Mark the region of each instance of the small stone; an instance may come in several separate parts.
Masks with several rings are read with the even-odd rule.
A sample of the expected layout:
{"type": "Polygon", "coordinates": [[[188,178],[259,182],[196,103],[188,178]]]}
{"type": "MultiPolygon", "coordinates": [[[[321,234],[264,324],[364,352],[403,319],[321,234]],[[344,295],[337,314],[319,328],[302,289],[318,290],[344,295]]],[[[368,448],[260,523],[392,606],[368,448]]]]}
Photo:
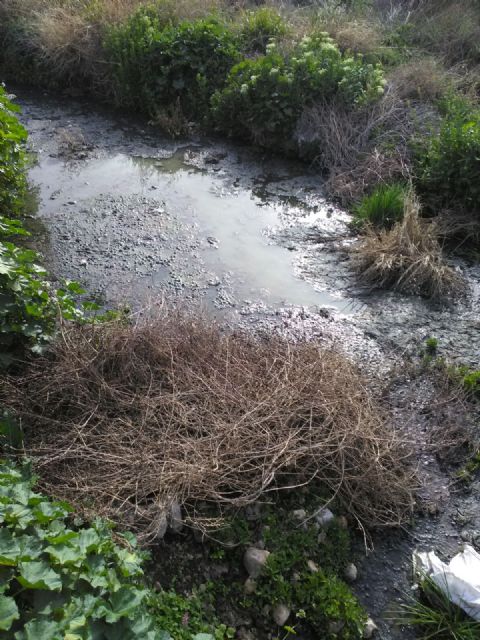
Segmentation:
{"type": "Polygon", "coordinates": [[[287,621],[290,616],[291,612],[289,608],[285,605],[279,602],[274,608],[272,612],[272,616],[275,623],[279,626],[283,626],[287,621]]]}
{"type": "Polygon", "coordinates": [[[307,563],[307,565],[309,569],[312,573],[316,573],[319,572],[319,568],[317,564],[312,560],[308,560],[307,563]]]}
{"type": "Polygon", "coordinates": [[[249,547],[245,552],[243,559],[244,566],[250,578],[254,579],[258,577],[266,563],[270,553],[269,551],[253,547],[249,547]]]}
{"type": "Polygon", "coordinates": [[[161,514],[158,521],[156,537],[160,540],[163,539],[167,530],[168,526],[167,518],[165,514],[161,514]]]}
{"type": "Polygon", "coordinates": [[[244,584],[244,593],[248,595],[255,593],[256,587],[256,581],[251,578],[247,578],[244,584]]]}
{"type": "Polygon", "coordinates": [[[354,582],[357,579],[358,575],[358,571],[356,566],[352,563],[349,563],[345,569],[344,574],[345,579],[350,582],[354,582]]]}
{"type": "Polygon", "coordinates": [[[363,639],[367,640],[371,639],[374,635],[378,628],[374,621],[370,618],[368,618],[364,628],[363,635],[363,639]]]}
{"type": "Polygon", "coordinates": [[[327,508],[322,508],[315,513],[315,519],[319,526],[323,528],[331,524],[335,517],[333,513],[327,508]]]}
{"type": "Polygon", "coordinates": [[[344,622],[342,621],[331,621],[328,626],[328,630],[330,634],[337,634],[341,632],[344,626],[344,622]]]}
{"type": "Polygon", "coordinates": [[[297,520],[301,521],[305,519],[307,516],[307,512],[303,509],[297,509],[292,512],[292,516],[297,520]]]}
{"type": "Polygon", "coordinates": [[[86,267],[88,263],[87,261],[88,260],[84,258],[80,260],[80,265],[86,267]]]}
{"type": "Polygon", "coordinates": [[[460,535],[462,540],[466,542],[470,542],[472,537],[470,532],[467,530],[463,530],[460,535]]]}
{"type": "Polygon", "coordinates": [[[327,535],[325,531],[322,531],[318,534],[317,541],[320,545],[321,544],[325,543],[327,539],[327,535]]]}
{"type": "Polygon", "coordinates": [[[173,532],[178,533],[182,530],[184,525],[182,517],[181,505],[177,502],[172,502],[170,509],[170,528],[173,532]]]}

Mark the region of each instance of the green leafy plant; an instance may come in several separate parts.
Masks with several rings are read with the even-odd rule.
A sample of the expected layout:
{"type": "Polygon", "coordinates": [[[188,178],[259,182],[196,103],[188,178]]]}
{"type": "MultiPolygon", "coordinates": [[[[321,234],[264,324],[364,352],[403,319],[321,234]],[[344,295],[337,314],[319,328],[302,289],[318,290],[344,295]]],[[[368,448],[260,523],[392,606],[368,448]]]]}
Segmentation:
{"type": "Polygon", "coordinates": [[[425,342],[425,351],[427,355],[431,356],[435,356],[437,352],[438,346],[438,339],[434,337],[429,337],[425,342]]]}
{"type": "Polygon", "coordinates": [[[239,59],[238,37],[233,31],[215,18],[193,21],[184,21],[177,25],[162,27],[153,10],[142,9],[134,14],[125,24],[110,30],[105,44],[114,65],[115,73],[117,102],[138,108],[152,116],[161,108],[179,102],[186,115],[201,118],[208,112],[210,95],[222,85],[229,70],[239,59]]]}
{"type": "Polygon", "coordinates": [[[447,111],[438,134],[431,137],[425,146],[420,146],[417,153],[417,180],[419,193],[434,212],[439,207],[452,209],[459,213],[469,214],[476,219],[480,219],[480,182],[478,178],[480,174],[480,110],[467,110],[464,103],[459,105],[459,101],[450,101],[447,105],[447,111]]]}
{"type": "Polygon", "coordinates": [[[380,67],[364,63],[361,58],[344,56],[328,34],[322,32],[313,37],[305,37],[289,57],[279,52],[273,41],[266,46],[266,54],[255,59],[242,61],[231,70],[225,87],[215,93],[212,99],[213,114],[218,128],[232,135],[249,139],[268,146],[288,143],[302,110],[316,102],[335,98],[353,108],[379,97],[383,92],[383,76],[380,67]]]}
{"type": "Polygon", "coordinates": [[[26,189],[26,183],[24,171],[25,165],[25,157],[24,144],[27,138],[27,133],[25,129],[19,122],[16,116],[18,109],[9,99],[3,86],[0,85],[0,216],[17,214],[20,209],[26,189]]]}
{"type": "Polygon", "coordinates": [[[369,223],[376,227],[386,228],[390,228],[397,222],[403,218],[404,209],[407,190],[405,186],[401,184],[382,185],[377,186],[371,194],[364,197],[359,204],[354,207],[354,219],[357,224],[362,224],[369,223]]]}
{"type": "Polygon", "coordinates": [[[29,463],[16,464],[10,461],[0,461],[0,632],[8,632],[8,637],[17,640],[118,640],[227,640],[233,637],[233,630],[219,623],[213,615],[205,615],[206,600],[194,595],[188,598],[171,591],[155,591],[146,584],[143,567],[148,555],[138,549],[132,534],[113,532],[107,522],[98,519],[89,525],[74,517],[68,504],[54,501],[34,490],[34,480],[29,463]]]}
{"type": "Polygon", "coordinates": [[[0,466],[0,629],[8,631],[15,640],[33,640],[47,637],[51,640],[98,638],[122,638],[163,639],[165,634],[154,628],[153,619],[147,609],[148,592],[143,581],[142,562],[145,556],[136,549],[134,536],[115,534],[121,545],[114,543],[109,527],[103,521],[96,521],[90,526],[72,527],[69,505],[53,501],[33,490],[33,481],[28,463],[18,466],[4,461],[0,466]]]}

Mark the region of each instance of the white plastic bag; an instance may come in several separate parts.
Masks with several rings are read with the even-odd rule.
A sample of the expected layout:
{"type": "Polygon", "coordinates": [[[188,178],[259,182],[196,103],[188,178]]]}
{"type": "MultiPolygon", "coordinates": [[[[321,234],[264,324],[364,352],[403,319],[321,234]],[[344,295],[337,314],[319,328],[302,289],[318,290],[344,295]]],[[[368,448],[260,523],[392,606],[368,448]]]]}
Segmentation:
{"type": "Polygon", "coordinates": [[[414,573],[429,577],[448,598],[453,603],[457,605],[471,617],[480,622],[480,556],[470,545],[465,545],[464,550],[453,557],[448,565],[442,562],[434,552],[413,552],[414,573]]]}

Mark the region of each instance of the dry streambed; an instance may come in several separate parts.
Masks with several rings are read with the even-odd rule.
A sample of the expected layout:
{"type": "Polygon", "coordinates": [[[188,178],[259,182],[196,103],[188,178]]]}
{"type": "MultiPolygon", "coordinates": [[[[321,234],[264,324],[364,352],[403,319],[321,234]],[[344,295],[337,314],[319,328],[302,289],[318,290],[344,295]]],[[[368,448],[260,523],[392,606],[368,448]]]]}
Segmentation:
{"type": "MultiPolygon", "coordinates": [[[[143,125],[92,110],[91,105],[17,91],[36,161],[30,173],[39,204],[31,224],[39,231],[46,262],[56,277],[78,279],[89,291],[111,307],[124,303],[144,314],[161,299],[184,305],[203,305],[223,323],[277,332],[289,338],[315,338],[343,349],[382,382],[405,356],[416,355],[426,337],[435,336],[439,341],[441,354],[478,367],[480,363],[480,334],[479,327],[480,267],[462,263],[456,264],[469,283],[469,298],[452,307],[436,307],[421,299],[360,290],[350,270],[346,249],[353,240],[348,229],[349,217],[324,199],[321,180],[302,166],[255,153],[248,149],[206,140],[168,141],[143,125]]],[[[374,539],[376,551],[363,561],[357,583],[360,596],[371,613],[379,619],[407,588],[411,550],[417,546],[439,548],[443,553],[453,552],[463,539],[476,540],[480,525],[477,503],[480,487],[473,482],[467,494],[451,485],[449,472],[428,449],[432,428],[455,420],[428,376],[409,376],[404,369],[386,395],[398,429],[416,443],[427,515],[418,518],[410,530],[374,539]]],[[[386,639],[395,636],[391,625],[384,624],[380,632],[386,639]]],[[[464,419],[470,427],[476,416],[464,419]]]]}

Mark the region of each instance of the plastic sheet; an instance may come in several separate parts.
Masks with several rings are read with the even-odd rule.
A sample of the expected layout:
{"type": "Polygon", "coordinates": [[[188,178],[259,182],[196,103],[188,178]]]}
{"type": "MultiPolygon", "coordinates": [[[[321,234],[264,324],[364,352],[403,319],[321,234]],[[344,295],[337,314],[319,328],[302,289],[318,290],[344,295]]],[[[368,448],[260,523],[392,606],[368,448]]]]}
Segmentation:
{"type": "Polygon", "coordinates": [[[480,622],[480,555],[470,545],[465,545],[464,550],[453,557],[448,565],[442,562],[434,552],[415,552],[413,557],[415,573],[429,577],[448,598],[453,603],[457,605],[471,617],[480,622]]]}

